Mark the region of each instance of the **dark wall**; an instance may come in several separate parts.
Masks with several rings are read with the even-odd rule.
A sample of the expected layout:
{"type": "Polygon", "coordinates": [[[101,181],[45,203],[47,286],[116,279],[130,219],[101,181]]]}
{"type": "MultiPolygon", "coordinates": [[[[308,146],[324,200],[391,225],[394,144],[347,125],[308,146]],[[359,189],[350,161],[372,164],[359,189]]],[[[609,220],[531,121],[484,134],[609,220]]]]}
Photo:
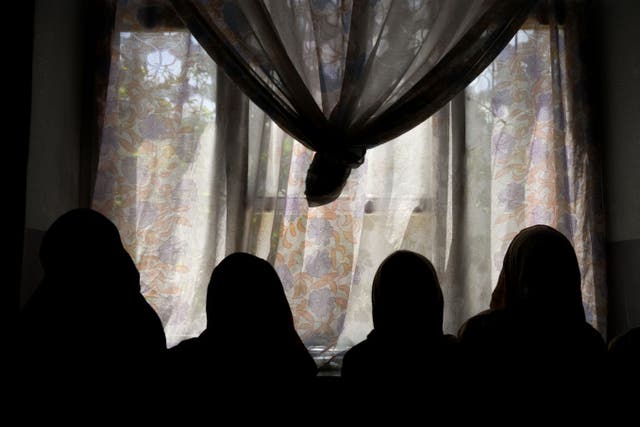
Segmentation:
{"type": "Polygon", "coordinates": [[[594,25],[599,41],[600,91],[602,122],[602,134],[604,146],[604,171],[607,219],[608,251],[609,322],[609,334],[610,338],[631,327],[640,325],[640,24],[640,0],[599,0],[595,5],[594,25]]]}
{"type": "Polygon", "coordinates": [[[21,267],[25,211],[26,175],[28,153],[31,100],[33,28],[34,4],[33,0],[26,0],[18,2],[7,2],[3,4],[3,16],[17,25],[8,25],[5,32],[12,40],[5,44],[3,51],[5,62],[3,69],[3,94],[6,101],[3,111],[3,165],[1,169],[3,173],[3,215],[6,227],[2,238],[9,250],[3,252],[3,272],[2,291],[0,297],[4,329],[9,329],[4,335],[13,339],[14,326],[19,310],[21,267]]]}
{"type": "Polygon", "coordinates": [[[84,44],[81,0],[36,0],[35,16],[32,115],[27,198],[26,226],[44,230],[62,213],[79,205],[78,195],[79,181],[78,169],[80,140],[82,125],[81,119],[83,94],[83,48],[84,44]]]}
{"type": "Polygon", "coordinates": [[[58,216],[69,210],[80,206],[79,187],[80,148],[82,135],[82,116],[84,53],[85,40],[84,9],[83,0],[36,0],[34,18],[32,100],[26,199],[25,232],[21,289],[20,296],[22,305],[31,294],[42,276],[37,255],[42,234],[58,216]]]}

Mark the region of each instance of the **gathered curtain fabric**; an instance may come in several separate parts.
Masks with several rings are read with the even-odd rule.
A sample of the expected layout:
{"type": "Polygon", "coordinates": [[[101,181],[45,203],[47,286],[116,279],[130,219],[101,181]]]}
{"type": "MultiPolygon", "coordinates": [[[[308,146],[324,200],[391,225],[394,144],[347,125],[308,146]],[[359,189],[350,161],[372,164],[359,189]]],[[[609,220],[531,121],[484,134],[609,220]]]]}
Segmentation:
{"type": "Polygon", "coordinates": [[[376,268],[395,249],[413,250],[427,256],[436,268],[445,296],[445,331],[452,334],[469,317],[487,308],[509,242],[521,228],[538,223],[549,224],[564,233],[576,248],[582,274],[583,301],[588,320],[603,334],[606,330],[606,301],[604,228],[598,147],[592,125],[585,60],[588,47],[580,2],[552,2],[576,9],[546,8],[540,17],[530,18],[509,41],[494,61],[460,94],[422,123],[391,141],[370,149],[361,167],[354,169],[336,201],[311,208],[305,198],[305,174],[315,154],[280,128],[236,87],[185,28],[140,20],[139,1],[118,4],[99,164],[92,206],[114,221],[140,272],[142,292],[161,317],[170,346],[200,333],[206,326],[205,305],[208,281],[214,266],[232,251],[250,252],[271,262],[282,280],[300,336],[313,352],[347,348],[363,339],[371,328],[371,286],[376,268]]]}
{"type": "Polygon", "coordinates": [[[287,133],[316,153],[307,173],[305,195],[310,206],[317,206],[334,200],[340,195],[350,171],[363,163],[366,150],[399,136],[428,118],[468,85],[496,56],[522,24],[536,0],[373,0],[326,1],[322,0],[214,0],[210,1],[172,0],[173,7],[203,48],[238,86],[287,133]]]}

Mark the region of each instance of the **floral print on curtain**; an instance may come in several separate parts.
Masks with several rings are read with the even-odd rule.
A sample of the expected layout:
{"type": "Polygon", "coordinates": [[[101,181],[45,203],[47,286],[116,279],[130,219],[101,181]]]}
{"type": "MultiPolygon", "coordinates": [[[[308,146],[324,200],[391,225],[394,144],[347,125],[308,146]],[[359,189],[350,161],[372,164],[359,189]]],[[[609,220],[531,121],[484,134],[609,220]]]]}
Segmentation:
{"type": "Polygon", "coordinates": [[[97,175],[92,207],[110,218],[119,229],[123,242],[140,271],[141,291],[160,316],[167,332],[168,342],[170,346],[204,328],[204,294],[199,289],[210,274],[215,262],[207,256],[208,214],[211,207],[212,194],[210,188],[213,129],[215,121],[215,64],[186,31],[148,31],[137,22],[129,9],[119,7],[116,17],[116,29],[112,47],[111,69],[97,175]]]}
{"type": "Polygon", "coordinates": [[[333,346],[342,329],[357,262],[358,244],[360,240],[364,210],[363,169],[356,169],[349,178],[341,196],[330,204],[310,209],[304,197],[305,175],[313,153],[296,142],[293,149],[284,215],[275,251],[274,266],[285,285],[298,331],[307,345],[324,348],[333,346]]]}
{"type": "Polygon", "coordinates": [[[583,299],[588,320],[604,334],[606,330],[606,308],[604,242],[604,222],[599,185],[599,173],[593,138],[586,130],[588,125],[584,111],[589,106],[576,103],[572,97],[574,90],[583,90],[579,69],[568,70],[564,30],[552,27],[536,26],[519,32],[496,60],[489,71],[494,75],[490,109],[494,114],[491,140],[492,154],[492,253],[494,253],[492,283],[496,281],[507,246],[520,229],[533,224],[547,224],[556,228],[568,237],[576,250],[582,274],[583,299]]]}

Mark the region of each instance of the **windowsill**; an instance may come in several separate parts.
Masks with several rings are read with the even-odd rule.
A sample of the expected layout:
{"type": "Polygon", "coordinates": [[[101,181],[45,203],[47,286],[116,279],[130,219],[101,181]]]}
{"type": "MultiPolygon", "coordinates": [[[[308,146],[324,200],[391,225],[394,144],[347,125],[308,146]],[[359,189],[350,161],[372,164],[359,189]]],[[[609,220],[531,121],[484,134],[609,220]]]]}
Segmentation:
{"type": "Polygon", "coordinates": [[[318,368],[317,376],[322,377],[339,377],[341,372],[342,362],[346,350],[329,349],[322,351],[323,347],[311,347],[308,349],[318,368]]]}

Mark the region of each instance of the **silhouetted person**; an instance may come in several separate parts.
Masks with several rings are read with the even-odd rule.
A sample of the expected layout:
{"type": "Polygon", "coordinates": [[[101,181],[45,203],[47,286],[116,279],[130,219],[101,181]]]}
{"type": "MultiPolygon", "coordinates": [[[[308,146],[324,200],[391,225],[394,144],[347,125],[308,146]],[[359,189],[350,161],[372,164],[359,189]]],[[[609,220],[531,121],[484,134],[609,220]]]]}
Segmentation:
{"type": "Polygon", "coordinates": [[[602,363],[606,348],[600,334],[585,321],[581,292],[581,276],[575,252],[570,242],[558,231],[548,226],[536,225],[522,230],[512,241],[505,255],[498,284],[492,296],[491,309],[468,320],[459,332],[461,343],[479,376],[474,379],[497,387],[502,398],[520,398],[522,403],[531,403],[525,396],[533,394],[544,403],[550,403],[566,392],[581,393],[572,397],[577,401],[595,397],[602,381],[602,363]]]}
{"type": "MultiPolygon", "coordinates": [[[[169,350],[169,362],[173,381],[190,388],[197,387],[198,394],[222,394],[225,390],[243,393],[266,387],[286,389],[287,385],[309,383],[316,374],[316,365],[294,328],[292,313],[281,282],[274,268],[266,261],[247,253],[235,253],[226,257],[214,270],[208,287],[206,305],[207,327],[199,337],[186,340],[169,350]]],[[[280,400],[284,397],[276,394],[280,400]]]]}
{"type": "Polygon", "coordinates": [[[20,322],[19,351],[21,358],[21,374],[25,388],[53,391],[53,398],[62,399],[70,393],[88,396],[97,391],[105,391],[114,385],[126,390],[128,386],[141,387],[146,383],[146,373],[151,372],[166,346],[164,331],[159,317],[140,293],[139,274],[131,258],[122,245],[118,230],[112,222],[98,212],[88,209],[75,209],[63,215],[53,223],[44,236],[40,250],[40,258],[44,273],[42,282],[21,314],[20,322]]]}
{"type": "Polygon", "coordinates": [[[443,334],[443,296],[434,267],[428,259],[418,253],[402,250],[393,253],[381,263],[374,278],[372,290],[373,329],[364,341],[351,348],[344,356],[342,368],[342,377],[346,388],[356,394],[361,394],[364,399],[374,398],[387,402],[391,399],[404,400],[407,396],[416,393],[425,405],[424,396],[439,395],[443,397],[458,384],[454,376],[458,361],[458,347],[455,337],[443,334]]]}

